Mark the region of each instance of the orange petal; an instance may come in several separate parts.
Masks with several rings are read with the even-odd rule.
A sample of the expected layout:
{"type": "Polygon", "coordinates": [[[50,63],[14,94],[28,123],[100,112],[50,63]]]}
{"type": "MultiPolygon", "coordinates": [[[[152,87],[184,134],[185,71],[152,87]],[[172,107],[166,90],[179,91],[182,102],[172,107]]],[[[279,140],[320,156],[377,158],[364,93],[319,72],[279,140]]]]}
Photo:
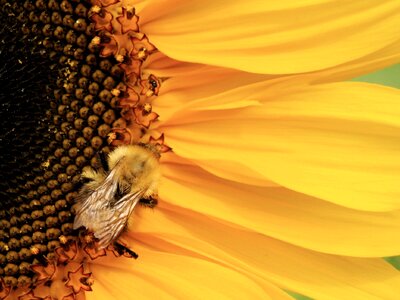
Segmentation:
{"type": "Polygon", "coordinates": [[[179,60],[233,68],[256,73],[278,74],[302,73],[328,68],[361,58],[367,55],[378,51],[399,40],[400,16],[400,5],[398,1],[384,0],[354,1],[345,3],[341,1],[307,0],[262,1],[258,0],[242,1],[208,0],[176,0],[170,1],[152,0],[139,13],[140,28],[158,49],[170,57],[179,60]]]}

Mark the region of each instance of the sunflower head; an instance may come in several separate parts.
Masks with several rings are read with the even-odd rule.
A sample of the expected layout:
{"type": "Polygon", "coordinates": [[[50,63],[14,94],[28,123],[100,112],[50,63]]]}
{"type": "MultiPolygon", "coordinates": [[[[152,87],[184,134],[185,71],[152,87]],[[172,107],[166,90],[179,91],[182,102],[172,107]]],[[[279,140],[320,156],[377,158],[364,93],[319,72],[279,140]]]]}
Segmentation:
{"type": "MultiPolygon", "coordinates": [[[[135,11],[125,7],[117,19],[102,8],[110,3],[73,0],[63,0],[11,1],[1,0],[0,17],[4,25],[0,31],[0,59],[2,67],[0,71],[1,130],[0,135],[0,196],[0,270],[2,290],[7,295],[13,289],[30,296],[38,286],[62,293],[49,293],[55,297],[77,294],[90,288],[92,281],[83,261],[105,255],[109,251],[118,256],[123,255],[131,257],[137,255],[119,244],[109,249],[97,252],[93,237],[73,229],[75,199],[82,182],[80,175],[84,168],[102,169],[101,157],[108,154],[115,146],[140,142],[146,144],[151,141],[147,133],[150,124],[159,117],[152,109],[149,99],[157,95],[161,82],[153,75],[142,77],[141,64],[156,50],[139,31],[135,11]]],[[[152,138],[151,142],[161,149],[162,139],[156,140],[152,138]]]]}

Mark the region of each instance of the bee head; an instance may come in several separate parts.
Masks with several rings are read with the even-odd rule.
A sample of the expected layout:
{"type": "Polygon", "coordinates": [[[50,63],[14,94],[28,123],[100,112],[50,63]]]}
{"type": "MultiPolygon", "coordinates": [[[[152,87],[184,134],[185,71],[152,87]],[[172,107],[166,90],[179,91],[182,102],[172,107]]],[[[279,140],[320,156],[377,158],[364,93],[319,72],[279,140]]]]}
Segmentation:
{"type": "Polygon", "coordinates": [[[159,160],[161,156],[160,149],[155,145],[142,143],[138,143],[137,145],[146,149],[152,153],[157,159],[158,160],[159,160]]]}

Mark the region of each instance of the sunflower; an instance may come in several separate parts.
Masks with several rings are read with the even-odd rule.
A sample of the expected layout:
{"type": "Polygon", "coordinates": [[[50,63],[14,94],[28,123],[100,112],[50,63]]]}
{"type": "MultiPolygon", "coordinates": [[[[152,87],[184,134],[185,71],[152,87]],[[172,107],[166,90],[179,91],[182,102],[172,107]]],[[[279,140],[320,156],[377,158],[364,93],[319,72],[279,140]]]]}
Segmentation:
{"type": "Polygon", "coordinates": [[[7,172],[3,174],[0,231],[1,299],[292,299],[290,291],[316,299],[399,299],[400,273],[380,257],[399,255],[400,212],[398,179],[399,93],[396,89],[372,84],[343,81],[400,61],[400,5],[398,1],[265,1],[179,0],[3,1],[1,15],[6,29],[0,32],[3,41],[0,56],[6,67],[0,75],[13,84],[1,94],[6,130],[2,137],[2,166],[7,172]],[[153,209],[138,206],[117,244],[99,250],[91,234],[73,229],[76,195],[82,183],[79,175],[84,168],[102,168],[101,157],[120,145],[137,143],[150,144],[161,152],[160,166],[163,176],[159,189],[158,205],[153,209]],[[19,133],[14,140],[14,132],[27,132],[33,125],[38,129],[30,135],[19,133]],[[14,107],[9,95],[13,95],[19,104],[14,107]],[[37,77],[39,81],[26,85],[37,77]]]}

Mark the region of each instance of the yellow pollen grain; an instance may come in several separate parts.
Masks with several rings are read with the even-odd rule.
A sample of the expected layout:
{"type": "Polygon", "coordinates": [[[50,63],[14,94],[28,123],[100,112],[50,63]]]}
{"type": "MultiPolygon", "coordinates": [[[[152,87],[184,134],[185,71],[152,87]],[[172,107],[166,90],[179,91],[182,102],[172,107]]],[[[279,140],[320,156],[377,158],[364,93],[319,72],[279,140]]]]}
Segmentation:
{"type": "Polygon", "coordinates": [[[84,236],[84,240],[86,243],[90,243],[94,241],[93,235],[88,234],[84,236]]]}
{"type": "Polygon", "coordinates": [[[59,238],[60,243],[65,244],[67,243],[68,239],[63,235],[62,234],[59,238]]]}
{"type": "Polygon", "coordinates": [[[147,54],[147,49],[145,48],[141,48],[138,53],[138,57],[139,59],[143,59],[146,58],[147,54]]]}
{"type": "Polygon", "coordinates": [[[97,5],[93,5],[95,6],[92,6],[90,10],[94,13],[100,13],[101,11],[101,7],[97,5]]]}
{"type": "Polygon", "coordinates": [[[92,286],[94,283],[94,279],[90,277],[90,279],[89,277],[86,281],[86,283],[88,286],[92,286]]]}
{"type": "Polygon", "coordinates": [[[111,92],[112,94],[113,95],[117,97],[120,95],[121,91],[118,89],[114,88],[114,90],[113,88],[111,92]]]}
{"type": "Polygon", "coordinates": [[[30,249],[30,250],[33,255],[37,255],[40,251],[37,247],[32,246],[30,249]]]}
{"type": "Polygon", "coordinates": [[[93,38],[91,42],[91,43],[95,45],[99,45],[101,41],[100,37],[97,36],[93,38]]]}
{"type": "Polygon", "coordinates": [[[107,143],[110,144],[117,138],[117,136],[115,132],[111,132],[113,133],[109,133],[107,139],[107,143]]]}
{"type": "Polygon", "coordinates": [[[115,56],[115,59],[119,62],[123,62],[124,60],[124,56],[120,54],[119,54],[115,56]]]}
{"type": "Polygon", "coordinates": [[[152,109],[152,105],[149,103],[145,103],[143,107],[144,112],[149,113],[151,113],[152,109]]]}
{"type": "Polygon", "coordinates": [[[50,165],[50,161],[48,160],[47,160],[41,164],[42,168],[43,168],[47,169],[50,165]]]}

